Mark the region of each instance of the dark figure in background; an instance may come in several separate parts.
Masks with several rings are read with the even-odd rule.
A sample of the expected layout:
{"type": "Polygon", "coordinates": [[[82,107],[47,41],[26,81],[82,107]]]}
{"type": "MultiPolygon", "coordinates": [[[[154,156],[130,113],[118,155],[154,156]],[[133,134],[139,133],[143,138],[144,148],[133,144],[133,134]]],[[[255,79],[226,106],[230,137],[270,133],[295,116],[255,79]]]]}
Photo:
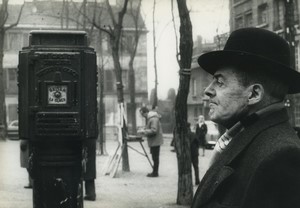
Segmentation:
{"type": "Polygon", "coordinates": [[[207,131],[207,126],[204,121],[204,116],[200,115],[198,118],[198,121],[196,125],[196,136],[199,142],[199,145],[202,149],[202,156],[205,156],[206,137],[207,131]]]}
{"type": "Polygon", "coordinates": [[[295,208],[300,206],[300,141],[289,122],[287,110],[284,105],[286,94],[300,93],[300,73],[290,67],[290,51],[289,44],[277,34],[260,28],[244,28],[232,32],[227,41],[223,50],[210,52],[203,54],[198,58],[198,62],[202,69],[213,75],[213,79],[204,92],[209,98],[209,115],[211,120],[227,128],[226,132],[220,137],[214,149],[210,166],[200,183],[194,197],[192,208],[215,208],[228,207],[251,208],[295,208]]]}
{"type": "Polygon", "coordinates": [[[85,157],[86,159],[86,169],[83,175],[84,184],[85,188],[85,194],[84,199],[90,201],[95,201],[96,199],[95,183],[96,175],[96,140],[94,139],[90,139],[85,141],[84,142],[83,147],[85,151],[84,151],[86,155],[85,157]]]}
{"type": "Polygon", "coordinates": [[[29,171],[29,160],[31,152],[31,146],[29,141],[27,140],[20,140],[20,163],[22,168],[26,168],[28,173],[28,185],[24,186],[24,188],[32,188],[33,182],[30,176],[29,171]]]}
{"type": "Polygon", "coordinates": [[[195,185],[199,185],[200,181],[199,178],[199,158],[198,160],[199,154],[199,141],[196,137],[195,132],[194,134],[191,130],[190,123],[187,123],[187,133],[189,140],[190,138],[191,152],[191,159],[192,165],[194,169],[195,179],[195,185]]]}
{"type": "Polygon", "coordinates": [[[161,117],[157,112],[153,111],[149,111],[146,107],[142,107],[140,110],[141,115],[145,118],[146,118],[147,123],[145,128],[143,129],[138,130],[138,133],[147,137],[148,145],[150,148],[150,152],[152,156],[153,162],[153,169],[152,173],[147,174],[147,177],[157,177],[159,176],[158,172],[159,168],[159,163],[160,147],[163,143],[163,134],[161,125],[160,121],[160,117],[161,117]]]}
{"type": "Polygon", "coordinates": [[[170,150],[172,151],[170,152],[176,152],[175,141],[175,129],[174,127],[172,134],[173,135],[170,145],[171,146],[174,148],[170,150]]]}

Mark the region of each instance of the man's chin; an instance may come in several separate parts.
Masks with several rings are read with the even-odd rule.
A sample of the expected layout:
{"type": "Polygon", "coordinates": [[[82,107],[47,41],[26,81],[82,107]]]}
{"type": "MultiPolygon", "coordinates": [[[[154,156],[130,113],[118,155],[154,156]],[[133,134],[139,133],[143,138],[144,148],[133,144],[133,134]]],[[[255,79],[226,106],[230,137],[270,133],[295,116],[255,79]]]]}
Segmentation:
{"type": "Polygon", "coordinates": [[[218,124],[220,122],[220,118],[219,120],[218,117],[212,113],[210,114],[209,112],[209,116],[210,120],[218,124]]]}
{"type": "Polygon", "coordinates": [[[210,110],[208,114],[210,119],[210,120],[214,121],[216,118],[214,114],[214,111],[210,110]]]}

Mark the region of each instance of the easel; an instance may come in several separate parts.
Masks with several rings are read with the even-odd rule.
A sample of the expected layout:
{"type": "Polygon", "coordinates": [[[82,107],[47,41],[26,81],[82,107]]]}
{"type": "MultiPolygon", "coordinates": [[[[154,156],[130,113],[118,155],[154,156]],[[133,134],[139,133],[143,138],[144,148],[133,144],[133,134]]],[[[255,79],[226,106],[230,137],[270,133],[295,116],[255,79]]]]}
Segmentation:
{"type": "Polygon", "coordinates": [[[143,141],[142,136],[129,135],[127,139],[126,140],[127,143],[130,142],[139,142],[143,150],[143,153],[139,151],[131,146],[127,144],[127,146],[138,153],[146,157],[147,158],[149,163],[152,168],[153,168],[153,166],[148,156],[147,152],[146,152],[144,147],[142,143],[144,140],[143,141]]]}
{"type": "Polygon", "coordinates": [[[153,166],[145,149],[142,143],[144,141],[141,136],[129,135],[124,141],[127,143],[121,145],[121,142],[118,141],[118,145],[113,155],[109,160],[108,164],[106,164],[106,166],[105,175],[109,175],[114,178],[116,177],[116,175],[122,156],[122,154],[126,145],[133,150],[142,155],[146,157],[151,167],[153,168],[153,166]],[[129,145],[127,144],[131,142],[139,142],[142,148],[143,152],[141,152],[129,145]]]}
{"type": "Polygon", "coordinates": [[[113,155],[114,156],[110,156],[108,161],[105,165],[104,171],[104,175],[110,175],[111,177],[115,177],[119,164],[121,160],[122,155],[124,147],[124,146],[122,143],[122,135],[121,128],[120,126],[116,126],[118,127],[118,141],[117,139],[118,144],[116,149],[113,155]]]}
{"type": "Polygon", "coordinates": [[[118,144],[116,149],[112,157],[110,157],[110,158],[105,166],[104,175],[109,175],[114,178],[116,177],[117,170],[121,160],[123,152],[126,146],[130,148],[140,154],[146,157],[152,168],[153,166],[144,147],[142,143],[144,141],[141,136],[129,135],[128,136],[127,131],[124,135],[125,138],[123,138],[122,129],[124,126],[126,130],[126,120],[124,116],[124,108],[123,103],[120,103],[119,106],[120,124],[117,126],[118,130],[118,144]],[[128,142],[139,142],[143,150],[143,153],[128,145],[128,142]]]}

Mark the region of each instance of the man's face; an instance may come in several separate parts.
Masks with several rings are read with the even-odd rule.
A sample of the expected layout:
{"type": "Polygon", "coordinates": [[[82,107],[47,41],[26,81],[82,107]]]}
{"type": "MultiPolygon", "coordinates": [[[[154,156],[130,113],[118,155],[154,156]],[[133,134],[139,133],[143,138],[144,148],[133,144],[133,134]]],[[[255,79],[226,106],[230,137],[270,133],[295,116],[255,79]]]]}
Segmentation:
{"type": "Polygon", "coordinates": [[[204,122],[204,117],[203,116],[199,116],[198,119],[198,121],[199,123],[204,122]]]}
{"type": "Polygon", "coordinates": [[[210,109],[209,114],[211,120],[224,126],[227,128],[229,128],[237,122],[246,113],[247,109],[249,90],[245,87],[239,82],[239,75],[233,68],[225,67],[218,70],[214,75],[213,81],[210,84],[206,89],[205,93],[209,98],[209,105],[210,109]]]}
{"type": "Polygon", "coordinates": [[[144,112],[141,112],[141,115],[145,118],[147,118],[148,113],[144,112]]]}

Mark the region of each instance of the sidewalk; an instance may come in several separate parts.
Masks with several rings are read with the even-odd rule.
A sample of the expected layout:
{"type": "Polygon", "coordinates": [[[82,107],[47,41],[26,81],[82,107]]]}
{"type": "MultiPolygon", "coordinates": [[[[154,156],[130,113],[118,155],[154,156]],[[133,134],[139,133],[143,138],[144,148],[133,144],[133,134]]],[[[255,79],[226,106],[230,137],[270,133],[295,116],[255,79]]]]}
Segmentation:
{"type": "MultiPolygon", "coordinates": [[[[97,156],[97,173],[96,188],[97,200],[94,202],[84,201],[84,208],[167,208],[171,207],[180,208],[186,208],[189,206],[180,206],[176,205],[177,189],[177,164],[176,153],[171,152],[172,147],[170,146],[171,138],[166,136],[164,144],[161,148],[159,178],[149,178],[145,176],[152,170],[147,158],[128,148],[129,156],[130,172],[122,172],[122,165],[119,166],[116,179],[102,173],[105,164],[110,156],[97,156]]],[[[32,208],[32,190],[22,188],[27,182],[27,173],[25,169],[20,168],[19,155],[19,141],[12,141],[8,140],[5,142],[0,142],[0,163],[1,167],[0,176],[0,208],[32,208]]],[[[206,157],[199,156],[200,162],[200,176],[203,177],[204,170],[206,170],[208,161],[211,154],[211,150],[206,150],[206,157]]],[[[106,145],[108,154],[112,155],[116,147],[116,142],[109,140],[106,145]]],[[[131,146],[140,151],[143,151],[139,143],[130,143],[131,146]]],[[[149,149],[145,140],[143,144],[150,158],[149,149]]]]}

